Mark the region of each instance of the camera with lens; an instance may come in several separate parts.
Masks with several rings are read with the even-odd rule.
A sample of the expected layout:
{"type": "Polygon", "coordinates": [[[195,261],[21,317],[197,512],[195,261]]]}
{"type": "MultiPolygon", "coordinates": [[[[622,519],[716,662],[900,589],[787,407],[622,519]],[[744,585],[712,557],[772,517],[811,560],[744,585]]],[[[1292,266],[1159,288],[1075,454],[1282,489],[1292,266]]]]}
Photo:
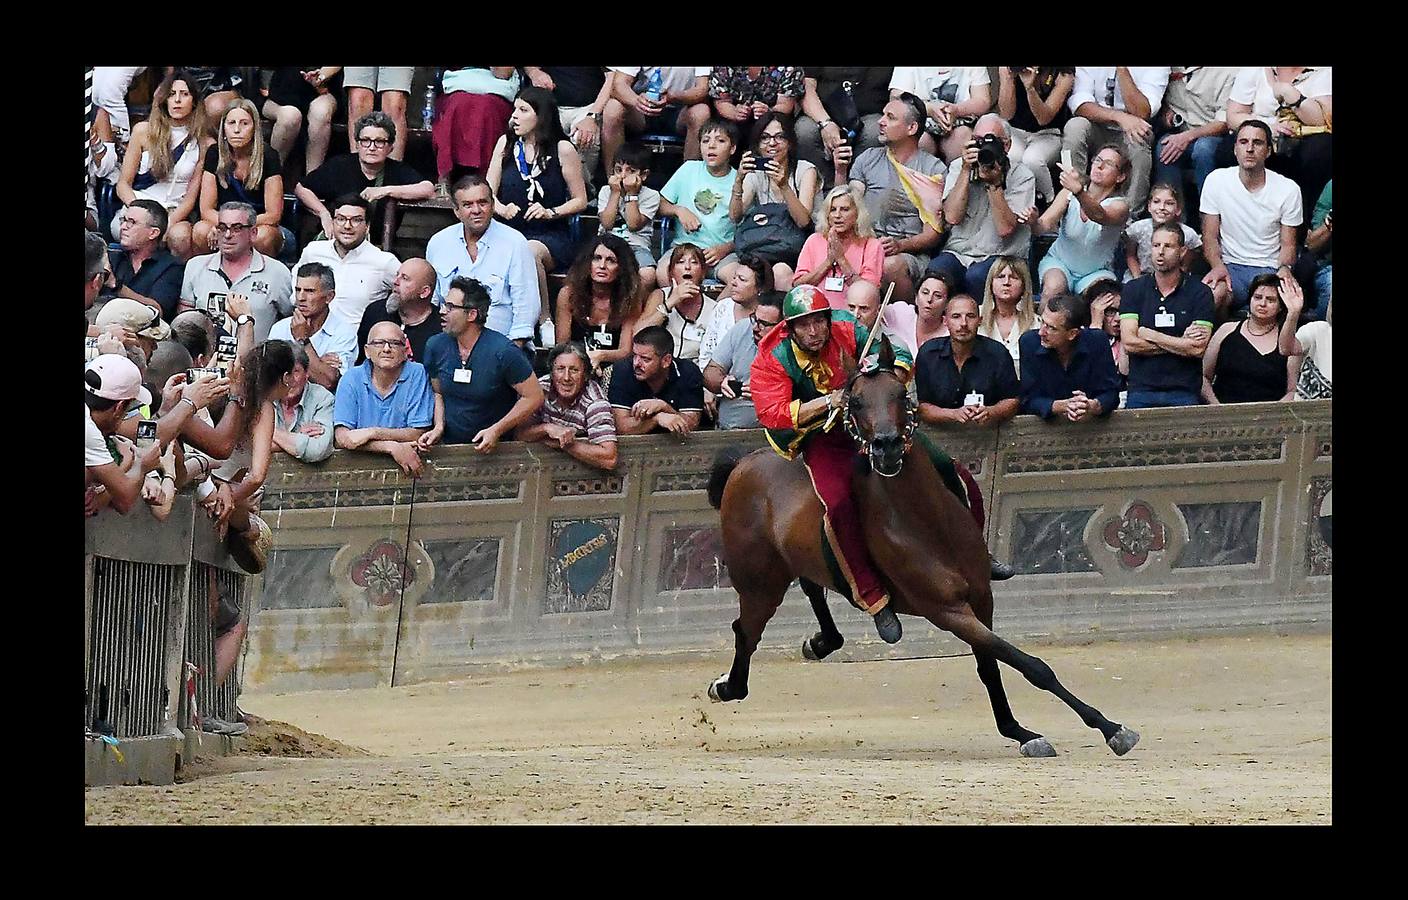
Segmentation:
{"type": "Polygon", "coordinates": [[[968,146],[976,148],[978,156],[977,165],[970,170],[970,181],[975,182],[980,181],[979,174],[980,168],[984,166],[996,166],[1001,170],[1004,182],[1007,174],[1009,162],[1007,151],[1001,139],[995,135],[988,134],[974,139],[968,146]]]}

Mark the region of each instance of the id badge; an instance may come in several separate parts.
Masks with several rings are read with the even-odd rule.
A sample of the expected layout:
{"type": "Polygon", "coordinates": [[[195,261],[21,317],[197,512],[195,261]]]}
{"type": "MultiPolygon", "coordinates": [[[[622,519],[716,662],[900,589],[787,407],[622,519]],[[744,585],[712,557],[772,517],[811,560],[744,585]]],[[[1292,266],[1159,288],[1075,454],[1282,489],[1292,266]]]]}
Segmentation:
{"type": "Polygon", "coordinates": [[[844,278],[839,276],[829,276],[824,281],[823,290],[830,292],[841,292],[845,290],[844,278]]]}
{"type": "Polygon", "coordinates": [[[1155,328],[1175,328],[1175,315],[1172,313],[1156,313],[1155,318],[1155,328]]]}
{"type": "Polygon", "coordinates": [[[699,325],[692,323],[687,323],[682,330],[682,336],[683,340],[698,342],[702,341],[704,335],[704,331],[699,325]]]}
{"type": "Polygon", "coordinates": [[[984,397],[983,393],[971,392],[964,397],[964,406],[984,406],[984,397]]]}
{"type": "Polygon", "coordinates": [[[454,383],[467,384],[471,383],[472,370],[465,368],[457,368],[453,374],[454,383]]]}
{"type": "Polygon", "coordinates": [[[593,341],[597,347],[607,349],[613,348],[614,344],[614,336],[608,331],[604,329],[593,333],[593,341]]]}

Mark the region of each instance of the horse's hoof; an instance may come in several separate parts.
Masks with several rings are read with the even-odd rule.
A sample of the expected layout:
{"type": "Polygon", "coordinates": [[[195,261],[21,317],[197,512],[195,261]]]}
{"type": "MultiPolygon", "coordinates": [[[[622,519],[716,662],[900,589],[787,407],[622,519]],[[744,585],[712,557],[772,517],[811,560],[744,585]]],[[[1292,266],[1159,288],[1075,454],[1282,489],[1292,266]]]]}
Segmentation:
{"type": "Polygon", "coordinates": [[[1108,739],[1107,744],[1116,755],[1123,756],[1136,746],[1141,736],[1133,730],[1125,726],[1121,727],[1113,736],[1108,739]]]}
{"type": "Polygon", "coordinates": [[[818,661],[823,658],[818,655],[813,647],[811,638],[805,638],[802,643],[802,655],[804,659],[811,661],[818,661]]]}
{"type": "Polygon", "coordinates": [[[1020,745],[1020,753],[1023,757],[1034,758],[1047,758],[1057,756],[1057,751],[1045,737],[1037,737],[1020,745]]]}
{"type": "Polygon", "coordinates": [[[707,693],[712,702],[721,702],[730,699],[727,695],[727,685],[728,677],[726,674],[721,676],[710,684],[707,693]]]}

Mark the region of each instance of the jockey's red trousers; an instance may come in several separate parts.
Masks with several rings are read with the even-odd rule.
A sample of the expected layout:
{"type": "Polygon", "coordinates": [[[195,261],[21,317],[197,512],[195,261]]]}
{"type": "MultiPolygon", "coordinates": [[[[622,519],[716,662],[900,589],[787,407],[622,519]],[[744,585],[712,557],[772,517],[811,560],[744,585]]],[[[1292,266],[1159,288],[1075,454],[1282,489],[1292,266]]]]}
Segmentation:
{"type": "MultiPolygon", "coordinates": [[[[803,444],[802,458],[809,472],[814,489],[825,509],[828,540],[849,583],[856,605],[873,615],[885,606],[888,600],[864,540],[859,512],[852,487],[852,481],[858,450],[853,440],[839,428],[832,432],[815,434],[803,444]]],[[[970,511],[981,530],[985,520],[983,498],[978,484],[966,467],[955,461],[954,466],[967,491],[970,511]]]]}
{"type": "Polygon", "coordinates": [[[837,427],[833,432],[813,434],[802,446],[802,457],[810,476],[815,491],[825,509],[827,538],[850,587],[856,605],[873,615],[885,606],[888,599],[865,543],[858,507],[852,487],[852,480],[858,455],[856,443],[841,429],[837,427]]]}

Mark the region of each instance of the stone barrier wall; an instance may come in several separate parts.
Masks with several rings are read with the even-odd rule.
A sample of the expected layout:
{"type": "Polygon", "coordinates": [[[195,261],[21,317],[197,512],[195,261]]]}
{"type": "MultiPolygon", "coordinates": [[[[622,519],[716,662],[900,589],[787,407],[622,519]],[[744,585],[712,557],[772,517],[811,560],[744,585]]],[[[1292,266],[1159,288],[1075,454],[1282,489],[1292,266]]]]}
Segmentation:
{"type": "MultiPolygon", "coordinates": [[[[762,446],[761,431],[623,438],[618,470],[597,472],[541,445],[505,444],[487,458],[466,447],[438,448],[422,479],[406,479],[385,456],[343,452],[314,468],[281,457],[269,479],[264,509],[277,538],[250,631],[245,683],[277,691],[383,685],[459,677],[479,666],[524,663],[560,664],[626,655],[708,650],[728,664],[737,599],[719,555],[718,514],[708,506],[703,488],[716,450],[731,444],[762,446]]],[[[988,544],[1024,574],[996,587],[995,629],[1012,639],[1086,640],[1101,636],[1177,634],[1224,628],[1286,625],[1330,627],[1331,402],[1324,401],[1118,412],[1110,419],[1078,427],[1019,417],[997,430],[931,430],[934,437],[975,473],[989,502],[988,544]]],[[[835,595],[831,606],[848,641],[841,656],[876,658],[964,652],[964,645],[936,629],[911,625],[895,648],[879,642],[868,619],[835,595]]],[[[793,646],[816,628],[808,605],[795,587],[764,635],[764,646],[793,646]]]]}

